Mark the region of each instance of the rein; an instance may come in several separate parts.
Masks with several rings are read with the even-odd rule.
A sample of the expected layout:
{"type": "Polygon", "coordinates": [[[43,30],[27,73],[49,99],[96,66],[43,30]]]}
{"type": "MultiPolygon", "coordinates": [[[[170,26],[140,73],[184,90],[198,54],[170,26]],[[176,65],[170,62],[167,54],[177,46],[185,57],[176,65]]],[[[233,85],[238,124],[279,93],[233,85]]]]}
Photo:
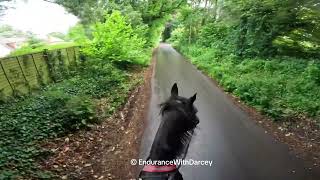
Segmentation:
{"type": "Polygon", "coordinates": [[[162,166],[150,165],[146,165],[148,166],[144,166],[143,171],[148,172],[171,172],[177,170],[177,169],[176,165],[168,165],[162,166]]]}
{"type": "MultiPolygon", "coordinates": [[[[162,173],[167,177],[172,177],[177,173],[181,166],[181,164],[177,165],[179,166],[173,165],[159,166],[151,165],[147,165],[143,167],[142,171],[152,173],[162,173]]],[[[187,154],[190,143],[192,138],[190,138],[190,140],[184,150],[183,156],[180,158],[183,160],[185,159],[187,154]]],[[[194,130],[192,130],[191,133],[191,137],[193,136],[194,132],[194,130]]],[[[150,159],[149,157],[145,160],[149,160],[150,159]]]]}

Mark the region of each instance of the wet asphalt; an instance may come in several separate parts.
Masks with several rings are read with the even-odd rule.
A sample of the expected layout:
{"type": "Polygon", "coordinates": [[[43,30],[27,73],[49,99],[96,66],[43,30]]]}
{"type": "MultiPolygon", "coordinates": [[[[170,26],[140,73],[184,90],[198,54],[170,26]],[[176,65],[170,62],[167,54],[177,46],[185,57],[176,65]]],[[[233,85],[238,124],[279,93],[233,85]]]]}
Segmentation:
{"type": "Polygon", "coordinates": [[[197,91],[197,99],[194,103],[198,110],[198,115],[200,122],[195,135],[192,140],[186,159],[201,160],[213,160],[213,166],[182,166],[180,170],[185,180],[320,180],[320,171],[308,168],[303,161],[294,156],[289,150],[287,146],[277,141],[262,128],[256,125],[255,121],[251,120],[249,115],[236,106],[211,80],[200,72],[181,55],[168,44],[161,44],[154,55],[156,59],[156,65],[154,69],[152,81],[152,96],[150,101],[149,110],[146,128],[143,137],[140,152],[140,158],[147,158],[151,145],[160,121],[159,110],[158,104],[159,104],[169,97],[172,85],[177,82],[180,96],[190,97],[197,91]]]}

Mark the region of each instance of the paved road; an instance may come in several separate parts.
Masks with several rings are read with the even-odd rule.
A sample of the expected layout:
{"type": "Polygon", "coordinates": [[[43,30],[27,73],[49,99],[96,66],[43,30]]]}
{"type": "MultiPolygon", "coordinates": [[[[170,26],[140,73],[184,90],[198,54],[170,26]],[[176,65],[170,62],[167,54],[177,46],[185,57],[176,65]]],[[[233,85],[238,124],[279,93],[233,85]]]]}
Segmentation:
{"type": "Polygon", "coordinates": [[[195,104],[198,109],[198,115],[200,122],[197,134],[193,139],[189,149],[187,159],[202,160],[213,160],[215,164],[211,167],[207,166],[182,166],[181,171],[185,180],[320,180],[320,172],[314,172],[305,167],[302,161],[289,153],[287,146],[277,142],[268,134],[262,128],[258,127],[250,117],[231,102],[222,91],[192,65],[188,62],[184,60],[182,56],[169,45],[165,44],[161,44],[157,53],[155,54],[157,61],[152,80],[152,95],[147,125],[142,141],[140,156],[144,158],[148,155],[151,145],[159,124],[159,109],[157,105],[162,102],[169,96],[171,87],[176,81],[179,88],[179,94],[188,97],[197,92],[198,94],[195,104]]]}

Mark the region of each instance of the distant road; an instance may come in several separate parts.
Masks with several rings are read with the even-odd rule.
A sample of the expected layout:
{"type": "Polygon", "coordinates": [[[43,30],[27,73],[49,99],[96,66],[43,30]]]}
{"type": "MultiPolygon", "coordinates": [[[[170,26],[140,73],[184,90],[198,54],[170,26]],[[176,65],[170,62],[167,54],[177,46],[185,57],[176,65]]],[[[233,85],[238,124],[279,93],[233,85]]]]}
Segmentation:
{"type": "Polygon", "coordinates": [[[303,162],[290,153],[287,146],[278,142],[261,128],[257,126],[253,120],[248,115],[235,105],[231,101],[222,91],[192,65],[188,62],[176,51],[169,45],[165,44],[161,44],[155,56],[157,60],[152,81],[152,95],[147,125],[142,141],[140,156],[144,158],[148,155],[150,147],[159,124],[159,109],[157,105],[164,101],[169,96],[171,87],[176,81],[179,88],[179,94],[183,96],[189,97],[197,92],[197,99],[195,104],[198,109],[198,116],[200,120],[199,127],[191,145],[186,159],[203,160],[213,160],[215,164],[211,167],[207,166],[182,166],[181,171],[185,180],[320,180],[320,172],[315,172],[305,167],[303,162]]]}

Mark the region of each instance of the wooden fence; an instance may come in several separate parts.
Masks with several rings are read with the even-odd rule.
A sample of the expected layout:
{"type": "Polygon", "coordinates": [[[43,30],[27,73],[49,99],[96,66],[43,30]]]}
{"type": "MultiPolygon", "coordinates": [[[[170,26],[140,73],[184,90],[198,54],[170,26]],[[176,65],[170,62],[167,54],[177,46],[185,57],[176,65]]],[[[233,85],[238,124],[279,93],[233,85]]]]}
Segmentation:
{"type": "Polygon", "coordinates": [[[76,66],[79,59],[79,47],[69,47],[71,48],[59,49],[50,51],[46,50],[38,53],[27,54],[19,56],[0,58],[0,100],[6,99],[9,97],[23,95],[31,93],[35,89],[39,89],[43,85],[55,82],[61,81],[65,75],[68,75],[71,68],[76,66]]]}

